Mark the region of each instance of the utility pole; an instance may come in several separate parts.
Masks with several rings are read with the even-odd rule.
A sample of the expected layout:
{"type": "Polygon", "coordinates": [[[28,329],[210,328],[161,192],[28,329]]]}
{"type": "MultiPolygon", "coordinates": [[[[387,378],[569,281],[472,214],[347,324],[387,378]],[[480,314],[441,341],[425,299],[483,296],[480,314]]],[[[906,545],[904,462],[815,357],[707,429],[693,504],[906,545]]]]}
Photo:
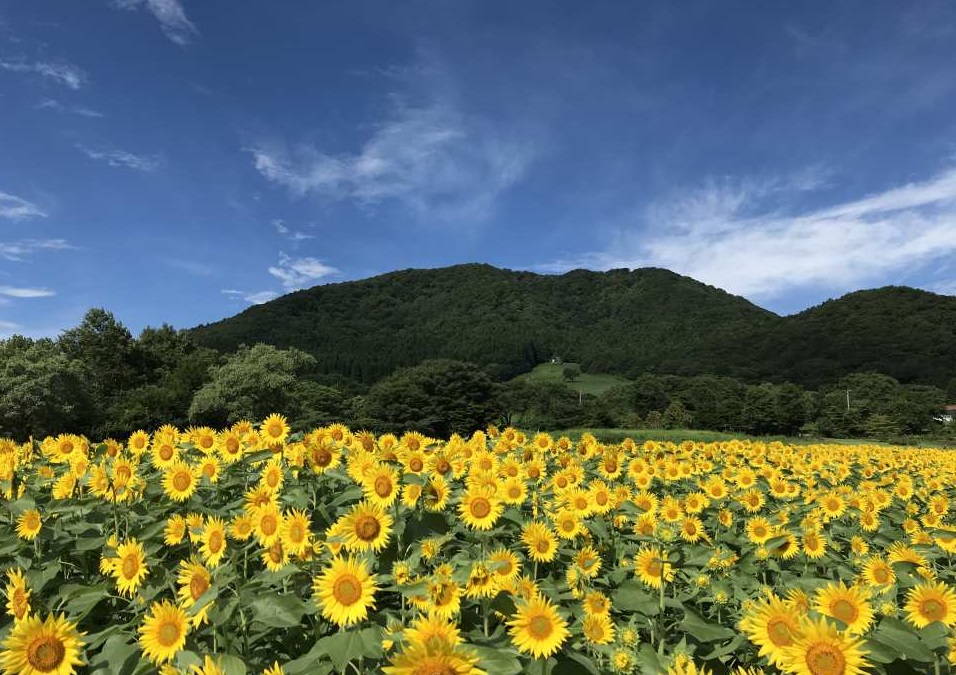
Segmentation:
{"type": "Polygon", "coordinates": [[[846,391],[846,395],[847,411],[851,410],[850,409],[850,391],[848,388],[846,391]]]}

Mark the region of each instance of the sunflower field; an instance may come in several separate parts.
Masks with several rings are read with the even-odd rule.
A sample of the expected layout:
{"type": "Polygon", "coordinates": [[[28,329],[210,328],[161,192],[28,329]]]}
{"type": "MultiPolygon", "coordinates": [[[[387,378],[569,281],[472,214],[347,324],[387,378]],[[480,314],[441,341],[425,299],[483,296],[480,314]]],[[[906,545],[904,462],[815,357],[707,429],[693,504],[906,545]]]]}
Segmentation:
{"type": "Polygon", "coordinates": [[[259,674],[514,675],[518,673],[684,675],[826,675],[951,673],[950,654],[956,647],[956,526],[950,514],[956,475],[956,454],[950,451],[877,446],[793,445],[747,441],[603,444],[585,434],[579,441],[494,427],[467,438],[434,439],[415,433],[379,436],[334,425],[291,435],[286,419],[274,414],[258,425],[243,421],[226,430],[166,427],[97,443],[69,434],[21,443],[0,439],[0,569],[7,607],[0,624],[0,671],[5,675],[259,674]]]}

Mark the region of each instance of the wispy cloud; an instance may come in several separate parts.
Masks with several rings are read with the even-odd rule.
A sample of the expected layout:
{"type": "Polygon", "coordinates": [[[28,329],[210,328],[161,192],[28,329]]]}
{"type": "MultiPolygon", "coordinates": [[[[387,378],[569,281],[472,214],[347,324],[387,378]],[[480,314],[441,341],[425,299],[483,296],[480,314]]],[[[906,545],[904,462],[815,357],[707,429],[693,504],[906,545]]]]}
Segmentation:
{"type": "Polygon", "coordinates": [[[956,279],[952,279],[946,281],[940,282],[930,287],[929,290],[939,294],[956,296],[956,279]]]}
{"type": "Polygon", "coordinates": [[[0,296],[15,298],[33,298],[50,297],[55,295],[54,291],[44,288],[17,287],[7,286],[0,286],[0,296]]]}
{"type": "Polygon", "coordinates": [[[0,258],[12,261],[22,261],[34,253],[41,251],[48,251],[71,250],[75,248],[63,239],[24,239],[19,241],[9,242],[0,242],[0,258]]]}
{"type": "Polygon", "coordinates": [[[278,293],[271,291],[267,291],[249,292],[232,289],[225,289],[220,292],[226,295],[246,302],[255,305],[266,303],[278,297],[278,293]]]}
{"type": "Polygon", "coordinates": [[[94,118],[102,118],[106,116],[103,113],[83,106],[65,105],[54,99],[45,99],[36,105],[36,109],[49,109],[64,113],[69,113],[85,117],[94,118]]]}
{"type": "Polygon", "coordinates": [[[307,240],[314,239],[316,235],[311,235],[291,228],[283,221],[278,219],[272,221],[272,223],[278,233],[287,239],[293,242],[299,242],[307,240]]]}
{"type": "Polygon", "coordinates": [[[915,268],[956,256],[956,169],[950,169],[924,181],[896,187],[858,199],[838,203],[826,208],[785,210],[786,197],[762,184],[712,185],[652,206],[619,230],[605,248],[575,260],[560,261],[539,267],[551,271],[562,271],[576,267],[606,268],[662,266],[735,293],[753,297],[773,297],[797,287],[847,290],[889,274],[915,268]]]}
{"type": "Polygon", "coordinates": [[[0,338],[6,338],[16,333],[22,326],[14,322],[4,320],[0,319],[0,338]]]}
{"type": "Polygon", "coordinates": [[[312,257],[293,258],[284,253],[280,253],[278,266],[269,267],[268,272],[281,281],[286,291],[293,291],[313,285],[320,279],[339,273],[337,269],[327,265],[312,257]]]}
{"type": "Polygon", "coordinates": [[[18,220],[37,217],[45,217],[48,215],[36,205],[24,199],[8,193],[0,192],[0,217],[12,220],[18,220]]]}
{"type": "Polygon", "coordinates": [[[120,168],[127,168],[139,171],[149,172],[157,169],[162,164],[158,156],[137,155],[126,151],[114,149],[96,149],[78,144],[77,148],[92,159],[105,162],[110,166],[120,168]]]}
{"type": "Polygon", "coordinates": [[[120,9],[132,10],[141,7],[146,7],[159,22],[164,33],[170,40],[179,45],[186,45],[199,35],[198,29],[188,18],[182,5],[178,0],[113,0],[113,5],[120,9]]]}
{"type": "Polygon", "coordinates": [[[213,276],[216,272],[216,269],[208,263],[191,260],[181,259],[169,259],[165,261],[170,266],[196,276],[207,277],[213,276]]]}
{"type": "Polygon", "coordinates": [[[480,221],[490,216],[500,195],[523,177],[536,154],[535,144],[503,133],[501,127],[462,113],[448,95],[432,95],[426,105],[412,106],[395,96],[390,117],[381,124],[355,154],[331,155],[309,144],[302,144],[291,147],[281,143],[259,143],[246,148],[252,155],[255,168],[267,179],[288,189],[297,196],[313,193],[337,200],[350,199],[367,208],[390,200],[400,203],[424,221],[480,221]]]}
{"type": "Polygon", "coordinates": [[[0,68],[13,72],[32,73],[52,80],[71,89],[76,90],[82,87],[86,80],[86,75],[81,69],[73,65],[65,63],[12,61],[0,61],[0,68]]]}

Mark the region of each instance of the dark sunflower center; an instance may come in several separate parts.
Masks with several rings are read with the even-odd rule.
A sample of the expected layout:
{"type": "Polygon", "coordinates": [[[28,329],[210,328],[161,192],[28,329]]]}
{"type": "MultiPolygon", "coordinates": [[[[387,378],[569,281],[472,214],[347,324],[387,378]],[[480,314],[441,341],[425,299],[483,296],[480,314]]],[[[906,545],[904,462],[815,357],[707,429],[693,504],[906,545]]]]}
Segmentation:
{"type": "Polygon", "coordinates": [[[331,462],[332,458],[332,454],[327,448],[319,448],[314,453],[313,457],[315,464],[321,467],[327,467],[331,462]]]}
{"type": "Polygon", "coordinates": [[[160,449],[158,454],[161,460],[165,461],[169,461],[173,457],[174,453],[174,449],[169,445],[163,445],[160,449]]]}
{"type": "Polygon", "coordinates": [[[178,472],[174,475],[172,483],[175,489],[180,492],[186,491],[191,486],[191,477],[185,472],[178,472]]]}
{"type": "Polygon", "coordinates": [[[491,504],[485,497],[479,497],[472,500],[470,507],[471,513],[475,518],[486,518],[491,512],[491,504]]]}
{"type": "Polygon", "coordinates": [[[387,476],[378,476],[374,482],[374,490],[377,495],[382,498],[388,497],[392,493],[393,485],[391,479],[387,476]]]}
{"type": "Polygon", "coordinates": [[[792,642],[792,634],[789,625],[784,621],[780,619],[771,619],[767,625],[767,634],[772,643],[778,647],[789,646],[792,642]]]}
{"type": "Polygon", "coordinates": [[[840,650],[829,644],[814,644],[806,651],[805,661],[811,675],[844,675],[846,671],[846,661],[844,656],[840,650]]]}
{"type": "Polygon", "coordinates": [[[356,603],[361,599],[362,593],[362,588],[358,579],[352,575],[348,574],[342,576],[336,580],[333,586],[333,596],[341,605],[350,606],[356,603]]]}
{"type": "Polygon", "coordinates": [[[839,599],[830,606],[834,617],[848,625],[853,623],[859,616],[859,608],[853,603],[844,599],[839,599]]]}
{"type": "Polygon", "coordinates": [[[437,656],[432,656],[416,665],[411,672],[412,675],[456,675],[459,671],[453,665],[449,663],[446,656],[439,655],[437,656]]]}
{"type": "Polygon", "coordinates": [[[208,540],[208,548],[211,552],[216,553],[221,550],[223,543],[223,538],[221,533],[217,530],[210,533],[208,540]]]}
{"type": "Polygon", "coordinates": [[[180,626],[176,623],[171,621],[167,621],[160,624],[156,633],[156,638],[158,643],[165,648],[169,648],[177,643],[181,635],[180,626]]]}
{"type": "Polygon", "coordinates": [[[451,467],[450,463],[446,459],[442,458],[436,462],[435,466],[435,470],[438,474],[443,475],[450,471],[451,467]]]}
{"type": "Polygon", "coordinates": [[[276,517],[271,514],[266,514],[260,521],[260,528],[265,536],[271,536],[276,532],[278,525],[276,517]]]}
{"type": "Polygon", "coordinates": [[[303,541],[305,537],[304,529],[301,523],[294,521],[289,525],[288,532],[288,537],[291,542],[295,543],[299,543],[303,541]]]}
{"type": "Polygon", "coordinates": [[[189,584],[190,595],[194,601],[199,599],[209,588],[209,583],[202,574],[194,574],[189,584]]]}
{"type": "Polygon", "coordinates": [[[873,570],[872,575],[874,580],[878,583],[882,585],[887,584],[889,579],[888,573],[886,569],[881,567],[878,567],[873,570]]]}
{"type": "Polygon", "coordinates": [[[124,578],[129,579],[133,578],[138,572],[140,568],[139,562],[135,555],[128,555],[122,559],[122,571],[124,578]]]}
{"type": "Polygon", "coordinates": [[[364,541],[372,541],[378,536],[381,530],[381,526],[377,518],[371,515],[363,515],[356,519],[355,528],[356,537],[364,541]]]}
{"type": "Polygon", "coordinates": [[[538,615],[531,618],[528,624],[528,633],[536,640],[545,640],[553,633],[553,624],[548,616],[538,615]]]}
{"type": "Polygon", "coordinates": [[[413,457],[409,462],[409,469],[414,472],[419,472],[423,470],[424,464],[421,458],[417,457],[413,457]]]}
{"type": "Polygon", "coordinates": [[[40,672],[54,672],[65,658],[65,646],[61,640],[54,636],[42,635],[30,644],[27,651],[27,662],[35,669],[40,672]]]}
{"type": "Polygon", "coordinates": [[[940,621],[946,616],[946,607],[942,602],[936,599],[927,599],[920,603],[920,612],[924,618],[931,622],[940,621]]]}

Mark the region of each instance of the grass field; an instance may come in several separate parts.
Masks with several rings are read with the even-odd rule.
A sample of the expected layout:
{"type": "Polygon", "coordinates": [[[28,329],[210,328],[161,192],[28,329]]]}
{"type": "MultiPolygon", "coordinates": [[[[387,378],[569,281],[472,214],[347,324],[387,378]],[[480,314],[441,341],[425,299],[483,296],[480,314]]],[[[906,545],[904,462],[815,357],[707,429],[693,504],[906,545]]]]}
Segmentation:
{"type": "Polygon", "coordinates": [[[558,365],[548,363],[539,365],[530,372],[519,376],[514,379],[538,382],[548,382],[565,384],[576,391],[587,394],[598,395],[609,389],[630,382],[625,378],[616,375],[603,373],[599,374],[590,374],[582,371],[580,377],[573,382],[568,382],[563,375],[565,368],[572,367],[580,367],[575,363],[566,363],[558,365]]]}

